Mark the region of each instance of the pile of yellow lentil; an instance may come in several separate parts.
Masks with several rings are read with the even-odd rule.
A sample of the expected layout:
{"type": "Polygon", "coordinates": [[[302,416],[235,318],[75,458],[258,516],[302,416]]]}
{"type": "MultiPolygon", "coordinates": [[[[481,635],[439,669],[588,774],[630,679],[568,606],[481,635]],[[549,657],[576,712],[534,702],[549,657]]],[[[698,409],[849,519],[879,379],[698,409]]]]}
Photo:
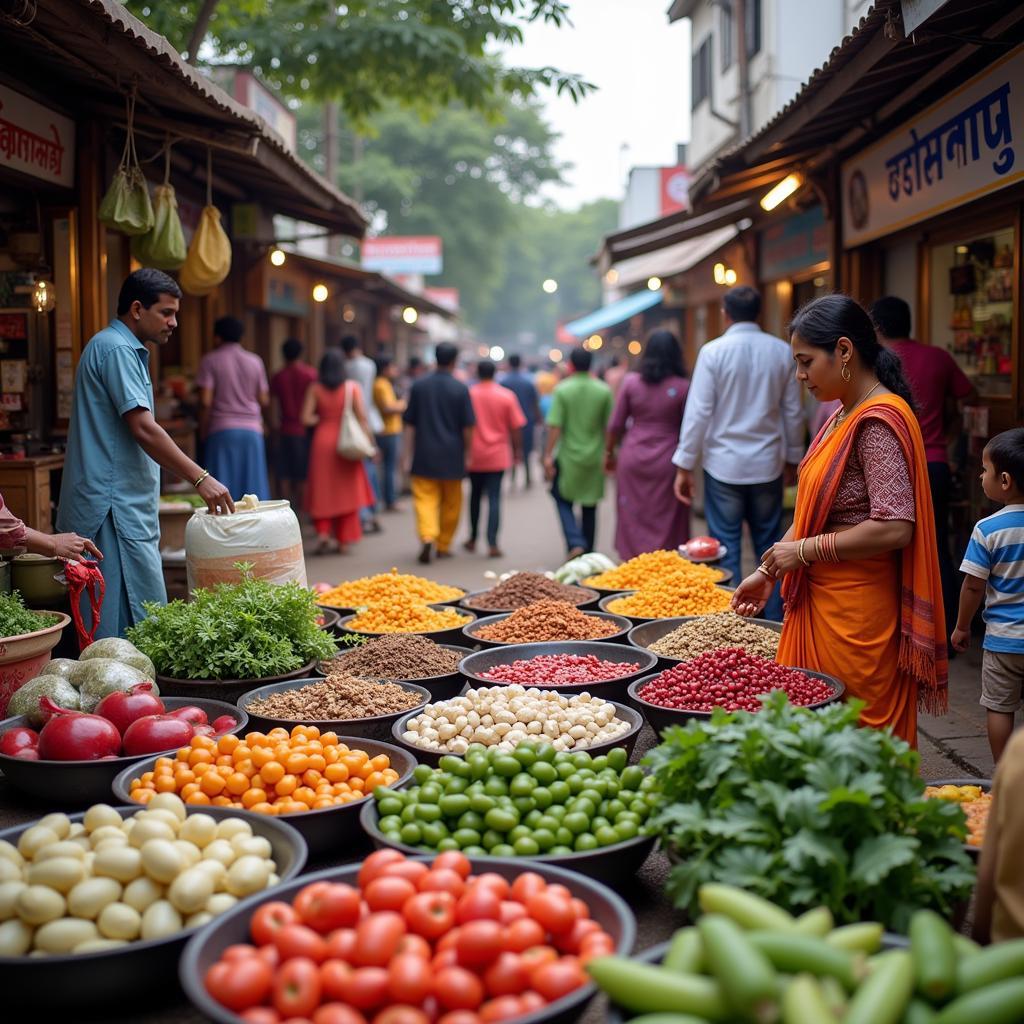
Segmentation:
{"type": "Polygon", "coordinates": [[[670,576],[682,576],[688,581],[703,581],[714,584],[723,578],[721,571],[705,565],[691,562],[674,551],[662,549],[641,554],[610,570],[583,580],[581,585],[611,590],[636,590],[645,589],[651,584],[670,576]]]}
{"type": "Polygon", "coordinates": [[[729,608],[732,594],[708,579],[688,578],[680,573],[653,580],[635,592],[608,602],[605,608],[612,613],[640,618],[668,618],[682,616],[697,616],[724,611],[729,608]]]}
{"type": "Polygon", "coordinates": [[[472,617],[459,612],[453,608],[435,609],[418,600],[394,598],[373,604],[363,609],[346,623],[346,628],[352,631],[366,633],[426,633],[462,627],[472,621],[472,617]]]}
{"type": "Polygon", "coordinates": [[[393,568],[388,572],[344,582],[318,596],[318,604],[340,608],[357,608],[370,607],[395,600],[402,601],[414,601],[421,604],[445,602],[460,599],[466,592],[459,588],[442,584],[420,576],[398,573],[397,568],[393,568]]]}

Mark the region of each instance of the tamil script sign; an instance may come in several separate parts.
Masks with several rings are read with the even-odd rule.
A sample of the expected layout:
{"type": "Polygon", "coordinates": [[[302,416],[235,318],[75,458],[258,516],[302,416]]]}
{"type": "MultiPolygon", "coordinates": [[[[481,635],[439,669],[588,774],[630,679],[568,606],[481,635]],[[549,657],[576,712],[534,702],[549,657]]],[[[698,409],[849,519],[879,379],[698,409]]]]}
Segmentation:
{"type": "Polygon", "coordinates": [[[70,188],[74,183],[75,126],[73,121],[6,87],[0,85],[0,165],[40,179],[70,188]]]}
{"type": "Polygon", "coordinates": [[[1024,156],[1017,162],[1015,149],[1024,139],[1024,47],[1020,47],[921,115],[842,165],[843,240],[846,247],[855,246],[1005,187],[1024,178],[1024,156]]]}
{"type": "Polygon", "coordinates": [[[364,269],[391,274],[440,274],[443,268],[442,255],[442,239],[437,236],[387,236],[365,239],[361,244],[361,262],[364,269]]]}

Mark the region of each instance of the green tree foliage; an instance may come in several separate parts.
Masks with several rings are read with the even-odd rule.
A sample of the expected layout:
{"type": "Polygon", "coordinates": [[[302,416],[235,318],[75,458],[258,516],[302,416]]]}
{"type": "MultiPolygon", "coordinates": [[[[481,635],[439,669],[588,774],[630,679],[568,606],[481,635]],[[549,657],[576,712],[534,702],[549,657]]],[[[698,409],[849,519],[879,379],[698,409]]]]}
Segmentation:
{"type": "MultiPolygon", "coordinates": [[[[221,0],[215,3],[199,56],[205,60],[245,65],[288,97],[337,101],[349,116],[362,123],[392,100],[424,112],[442,108],[453,102],[493,114],[503,109],[507,97],[527,97],[544,85],[578,100],[594,87],[576,75],[553,68],[506,67],[492,55],[521,41],[523,25],[538,20],[561,26],[569,22],[569,5],[561,0],[349,0],[343,5],[334,0],[221,0]]],[[[186,49],[199,16],[208,12],[209,0],[126,0],[126,7],[181,49],[186,49]]]]}

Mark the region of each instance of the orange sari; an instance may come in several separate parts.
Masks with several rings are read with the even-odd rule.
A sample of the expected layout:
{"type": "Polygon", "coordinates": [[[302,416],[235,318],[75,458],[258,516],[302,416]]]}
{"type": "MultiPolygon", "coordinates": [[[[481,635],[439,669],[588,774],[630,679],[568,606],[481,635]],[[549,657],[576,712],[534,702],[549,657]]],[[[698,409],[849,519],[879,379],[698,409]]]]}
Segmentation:
{"type": "Polygon", "coordinates": [[[947,660],[945,626],[929,480],[921,431],[911,408],[898,396],[884,395],[864,403],[833,432],[824,427],[801,464],[793,533],[794,540],[823,533],[859,426],[868,417],[878,417],[896,433],[909,468],[915,496],[915,527],[911,543],[901,551],[834,563],[817,562],[786,575],[782,588],[786,613],[777,661],[829,674],[845,682],[848,694],[866,702],[860,722],[878,728],[892,727],[894,733],[916,746],[918,704],[931,713],[943,713],[947,706],[947,660]]]}

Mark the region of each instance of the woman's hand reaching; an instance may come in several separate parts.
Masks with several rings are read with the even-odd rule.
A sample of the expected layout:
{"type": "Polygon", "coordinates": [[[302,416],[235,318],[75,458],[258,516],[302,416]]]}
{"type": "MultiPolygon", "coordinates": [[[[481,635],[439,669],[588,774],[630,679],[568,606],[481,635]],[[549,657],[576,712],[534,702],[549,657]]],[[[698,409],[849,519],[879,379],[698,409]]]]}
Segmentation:
{"type": "Polygon", "coordinates": [[[737,614],[749,617],[758,615],[762,611],[771,595],[775,582],[759,571],[755,571],[742,581],[735,591],[731,603],[731,607],[737,614]]]}

